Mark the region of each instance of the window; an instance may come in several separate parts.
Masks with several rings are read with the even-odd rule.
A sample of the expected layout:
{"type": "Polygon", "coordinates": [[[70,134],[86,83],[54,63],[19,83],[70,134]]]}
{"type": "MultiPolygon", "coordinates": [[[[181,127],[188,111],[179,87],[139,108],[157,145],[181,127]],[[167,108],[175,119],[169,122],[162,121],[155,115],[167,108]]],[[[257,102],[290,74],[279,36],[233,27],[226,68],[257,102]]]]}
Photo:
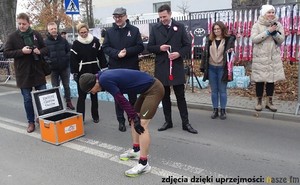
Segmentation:
{"type": "Polygon", "coordinates": [[[158,12],[158,8],[163,5],[166,4],[168,4],[171,8],[171,1],[164,1],[166,2],[153,3],[153,12],[155,12],[153,13],[158,12]]]}

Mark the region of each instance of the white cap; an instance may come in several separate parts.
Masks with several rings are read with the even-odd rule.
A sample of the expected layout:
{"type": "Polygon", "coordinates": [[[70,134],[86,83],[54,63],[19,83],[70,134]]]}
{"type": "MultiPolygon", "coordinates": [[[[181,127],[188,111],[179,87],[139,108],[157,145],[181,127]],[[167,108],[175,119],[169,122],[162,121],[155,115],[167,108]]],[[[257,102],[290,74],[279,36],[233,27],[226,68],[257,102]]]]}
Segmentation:
{"type": "Polygon", "coordinates": [[[275,10],[274,6],[268,4],[266,5],[262,5],[261,11],[261,15],[264,16],[268,11],[272,10],[276,11],[275,10]]]}

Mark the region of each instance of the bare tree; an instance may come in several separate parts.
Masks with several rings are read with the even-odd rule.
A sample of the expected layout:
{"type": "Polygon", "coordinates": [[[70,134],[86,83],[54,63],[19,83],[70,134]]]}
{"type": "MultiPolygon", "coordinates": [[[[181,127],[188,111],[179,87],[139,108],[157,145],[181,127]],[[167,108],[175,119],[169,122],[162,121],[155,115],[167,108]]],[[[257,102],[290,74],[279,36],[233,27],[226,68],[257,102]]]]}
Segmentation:
{"type": "Polygon", "coordinates": [[[182,4],[177,6],[177,8],[180,10],[178,11],[185,15],[189,13],[189,4],[188,0],[184,0],[180,3],[182,4]]]}
{"type": "Polygon", "coordinates": [[[5,43],[7,39],[7,36],[12,32],[16,30],[16,10],[17,0],[0,0],[0,23],[1,21],[0,30],[0,39],[5,43]]]}
{"type": "Polygon", "coordinates": [[[90,28],[94,28],[95,26],[94,18],[93,13],[93,1],[91,0],[81,0],[80,3],[82,5],[83,9],[83,14],[82,12],[83,17],[83,21],[87,23],[90,28]]]}

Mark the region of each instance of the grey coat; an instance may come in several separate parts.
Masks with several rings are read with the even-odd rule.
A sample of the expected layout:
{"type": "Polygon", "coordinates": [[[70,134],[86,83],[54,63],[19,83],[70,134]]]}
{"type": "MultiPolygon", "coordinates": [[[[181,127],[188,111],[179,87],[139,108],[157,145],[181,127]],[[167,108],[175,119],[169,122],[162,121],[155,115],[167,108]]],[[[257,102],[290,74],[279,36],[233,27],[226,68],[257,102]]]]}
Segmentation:
{"type": "Polygon", "coordinates": [[[251,38],[253,45],[253,55],[252,68],[251,81],[258,82],[275,82],[279,80],[284,80],[285,78],[282,61],[280,55],[280,46],[284,41],[285,38],[282,24],[279,22],[277,16],[273,21],[269,21],[262,16],[260,16],[257,22],[253,26],[251,32],[251,38]],[[279,32],[273,36],[267,34],[267,29],[272,23],[276,22],[278,27],[277,31],[279,32]]]}

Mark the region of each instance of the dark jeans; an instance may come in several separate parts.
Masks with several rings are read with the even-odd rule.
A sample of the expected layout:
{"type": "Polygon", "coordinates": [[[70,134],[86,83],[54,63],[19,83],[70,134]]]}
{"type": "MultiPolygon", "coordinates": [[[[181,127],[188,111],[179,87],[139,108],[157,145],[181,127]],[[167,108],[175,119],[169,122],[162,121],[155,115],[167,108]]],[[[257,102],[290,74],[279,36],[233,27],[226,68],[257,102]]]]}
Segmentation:
{"type": "MultiPolygon", "coordinates": [[[[182,125],[185,125],[189,123],[187,106],[185,98],[185,93],[184,84],[180,84],[182,85],[174,85],[173,88],[176,98],[177,102],[177,106],[179,110],[182,122],[182,125]]],[[[165,92],[164,96],[162,100],[163,110],[165,118],[165,121],[168,123],[172,123],[171,105],[170,90],[170,86],[164,86],[165,92]]]]}
{"type": "MultiPolygon", "coordinates": [[[[265,82],[256,82],[256,96],[258,97],[262,97],[263,95],[264,88],[265,84],[265,82]]],[[[273,96],[274,90],[274,83],[266,83],[266,95],[269,96],[273,96]]]]}
{"type": "Polygon", "coordinates": [[[69,87],[70,81],[70,69],[68,66],[66,69],[60,70],[53,70],[51,73],[51,83],[53,87],[57,87],[60,86],[60,79],[61,79],[64,89],[65,97],[67,102],[71,101],[70,94],[70,85],[69,87]]]}
{"type": "MultiPolygon", "coordinates": [[[[83,121],[85,117],[85,102],[87,94],[87,93],[81,90],[78,83],[77,82],[78,98],[77,104],[76,108],[77,112],[82,113],[83,117],[83,121]]],[[[93,120],[99,120],[98,105],[98,100],[97,93],[95,94],[91,94],[90,92],[91,104],[91,113],[93,120]]]]}
{"type": "MultiPolygon", "coordinates": [[[[115,108],[117,119],[119,123],[125,123],[124,111],[116,101],[115,102],[115,108]]],[[[137,99],[137,95],[135,94],[129,93],[128,95],[127,93],[129,101],[132,106],[134,106],[135,103],[137,99]]]]}
{"type": "MultiPolygon", "coordinates": [[[[35,122],[35,118],[33,105],[31,93],[33,88],[31,87],[29,88],[21,88],[21,93],[23,97],[24,105],[26,113],[26,118],[27,116],[28,123],[33,123],[35,122]]],[[[35,90],[41,90],[46,89],[46,84],[42,84],[44,85],[34,86],[35,90]]]]}

